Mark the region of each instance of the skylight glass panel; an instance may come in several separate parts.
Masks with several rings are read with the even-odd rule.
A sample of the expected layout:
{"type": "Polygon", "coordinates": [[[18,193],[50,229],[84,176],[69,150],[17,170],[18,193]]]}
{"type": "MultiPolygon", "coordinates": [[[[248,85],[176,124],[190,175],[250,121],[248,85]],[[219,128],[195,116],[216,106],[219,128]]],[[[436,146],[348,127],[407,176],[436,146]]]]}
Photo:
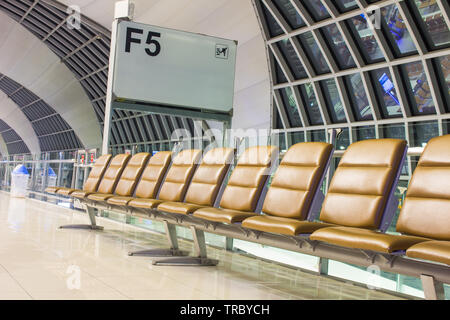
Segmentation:
{"type": "Polygon", "coordinates": [[[383,61],[384,57],[382,52],[375,38],[372,30],[367,20],[364,15],[359,15],[348,20],[347,23],[357,43],[366,62],[367,63],[374,63],[383,61]]]}
{"type": "Polygon", "coordinates": [[[285,39],[280,41],[276,43],[290,69],[293,73],[295,80],[306,78],[307,74],[294,48],[289,40],[285,39]]]}
{"type": "Polygon", "coordinates": [[[334,58],[338,64],[340,69],[346,69],[356,67],[353,57],[352,57],[347,45],[344,40],[336,24],[331,24],[320,29],[322,33],[326,39],[329,47],[334,58]]]}
{"type": "Polygon", "coordinates": [[[297,37],[300,42],[312,65],[316,74],[320,74],[329,73],[330,70],[326,61],[314,37],[313,36],[312,32],[308,32],[301,34],[297,37]]]}
{"type": "Polygon", "coordinates": [[[306,25],[305,23],[295,8],[292,4],[290,0],[273,0],[273,3],[275,6],[277,8],[287,21],[292,29],[297,29],[306,25]]]}

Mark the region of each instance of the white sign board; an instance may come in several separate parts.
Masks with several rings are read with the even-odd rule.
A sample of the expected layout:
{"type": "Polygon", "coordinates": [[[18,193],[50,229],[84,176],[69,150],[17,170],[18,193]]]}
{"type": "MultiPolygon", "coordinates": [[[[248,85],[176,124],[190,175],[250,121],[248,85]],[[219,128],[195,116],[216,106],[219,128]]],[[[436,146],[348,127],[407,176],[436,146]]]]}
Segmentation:
{"type": "Polygon", "coordinates": [[[234,91],[235,65],[237,44],[235,41],[132,22],[123,21],[119,23],[117,36],[113,88],[114,99],[119,101],[124,100],[141,102],[183,108],[203,109],[223,113],[228,113],[232,110],[234,91]]]}

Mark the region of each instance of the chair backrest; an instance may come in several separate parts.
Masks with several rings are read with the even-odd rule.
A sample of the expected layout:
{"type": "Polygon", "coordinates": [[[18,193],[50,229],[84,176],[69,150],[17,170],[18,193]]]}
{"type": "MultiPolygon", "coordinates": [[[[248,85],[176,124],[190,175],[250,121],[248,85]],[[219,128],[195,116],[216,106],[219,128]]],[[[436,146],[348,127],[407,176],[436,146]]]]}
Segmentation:
{"type": "Polygon", "coordinates": [[[373,139],[354,143],[347,148],[335,172],[321,210],[320,220],[338,225],[371,229],[376,229],[380,227],[383,216],[390,200],[393,196],[393,192],[401,169],[407,148],[406,141],[398,139],[373,139]]]}
{"type": "Polygon", "coordinates": [[[168,151],[161,151],[152,156],[148,162],[146,167],[142,175],[141,179],[136,187],[135,196],[139,198],[156,198],[158,191],[169,166],[171,160],[172,152],[168,151]]]}
{"type": "Polygon", "coordinates": [[[398,232],[440,240],[450,241],[450,135],[446,135],[431,139],[426,146],[421,156],[411,179],[405,199],[396,227],[398,232]]]}
{"type": "Polygon", "coordinates": [[[126,166],[121,176],[114,191],[115,194],[121,196],[130,196],[132,195],[147,162],[150,156],[150,153],[138,153],[131,157],[126,166]]]}
{"type": "Polygon", "coordinates": [[[119,154],[114,156],[110,163],[109,167],[107,168],[105,173],[100,183],[99,187],[97,191],[98,193],[107,194],[112,194],[123,171],[125,167],[131,156],[127,154],[119,154]]]}
{"type": "Polygon", "coordinates": [[[237,210],[251,212],[255,212],[260,196],[269,175],[271,167],[277,159],[278,155],[278,148],[274,146],[257,146],[246,149],[239,159],[237,164],[232,173],[222,196],[220,203],[220,207],[233,210],[237,210]]]}
{"type": "Polygon", "coordinates": [[[271,184],[264,201],[263,212],[270,215],[305,220],[308,218],[313,203],[314,197],[320,192],[320,185],[326,173],[329,162],[332,156],[333,146],[330,144],[322,142],[307,142],[293,145],[288,149],[274,175],[271,184]]]}
{"type": "Polygon", "coordinates": [[[176,201],[180,202],[184,200],[187,189],[200,160],[202,154],[201,150],[194,149],[190,149],[179,152],[173,159],[172,164],[162,185],[158,198],[162,200],[171,201],[176,201]]]}
{"type": "Polygon", "coordinates": [[[196,170],[188,189],[185,200],[186,202],[200,205],[213,206],[228,170],[233,160],[234,154],[234,149],[230,148],[216,148],[207,152],[204,156],[201,163],[196,170]]]}
{"type": "Polygon", "coordinates": [[[111,154],[107,154],[99,157],[95,162],[93,168],[92,168],[88,177],[83,186],[83,191],[90,192],[96,192],[100,183],[101,180],[111,160],[112,156],[111,154]]]}

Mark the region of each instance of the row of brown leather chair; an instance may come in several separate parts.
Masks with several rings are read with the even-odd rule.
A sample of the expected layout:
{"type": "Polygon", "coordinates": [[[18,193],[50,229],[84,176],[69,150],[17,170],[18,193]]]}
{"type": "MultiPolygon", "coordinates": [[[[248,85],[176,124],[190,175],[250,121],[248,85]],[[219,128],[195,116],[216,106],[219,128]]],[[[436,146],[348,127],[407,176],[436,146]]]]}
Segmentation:
{"type": "MultiPolygon", "coordinates": [[[[125,154],[114,157],[103,176],[110,177],[115,172],[115,179],[99,182],[98,195],[89,190],[73,191],[69,194],[91,201],[103,201],[113,205],[126,206],[192,216],[217,223],[242,223],[243,228],[292,236],[303,236],[340,246],[386,253],[396,253],[406,251],[406,256],[450,264],[450,198],[449,193],[450,179],[450,135],[430,140],[413,175],[396,229],[405,235],[394,236],[379,231],[395,187],[406,150],[406,141],[394,139],[366,140],[352,144],[346,151],[334,175],[320,213],[320,221],[309,221],[313,199],[318,190],[332,151],[331,145],[324,143],[301,143],[293,146],[288,150],[276,172],[264,201],[262,216],[255,208],[267,178],[267,171],[279,151],[274,147],[256,147],[247,149],[238,161],[220,200],[220,208],[213,207],[229,165],[228,159],[233,153],[231,149],[216,149],[208,152],[197,169],[201,154],[200,150],[185,150],[175,157],[161,186],[159,197],[155,194],[168,166],[170,153],[159,153],[151,158],[136,189],[134,198],[130,182],[138,179],[137,169],[130,170],[136,175],[118,179],[120,167],[127,173],[125,154]],[[122,181],[129,188],[115,188],[114,183],[120,185],[122,181]],[[116,167],[109,169],[114,162],[116,167]]],[[[132,157],[137,159],[144,157],[139,154],[132,157]]],[[[64,194],[65,190],[55,191],[64,194]]]]}

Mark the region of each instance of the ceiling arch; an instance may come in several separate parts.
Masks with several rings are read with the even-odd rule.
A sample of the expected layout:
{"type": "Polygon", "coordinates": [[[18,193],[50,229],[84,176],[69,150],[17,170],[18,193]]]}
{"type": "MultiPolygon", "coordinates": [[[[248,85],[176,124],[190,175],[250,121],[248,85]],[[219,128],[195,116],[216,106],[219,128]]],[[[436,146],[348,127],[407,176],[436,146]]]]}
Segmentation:
{"type": "MultiPolygon", "coordinates": [[[[80,29],[68,29],[66,22],[68,18],[66,11],[67,7],[56,1],[40,0],[32,1],[0,0],[0,9],[20,24],[55,53],[64,66],[70,70],[77,81],[77,85],[82,87],[95,112],[98,123],[97,125],[102,126],[104,117],[110,41],[110,31],[83,15],[80,29]]],[[[194,123],[192,119],[157,115],[151,115],[134,112],[114,110],[113,117],[111,144],[117,146],[128,146],[138,143],[169,140],[173,131],[179,128],[186,128],[194,135],[194,123]]],[[[59,105],[73,113],[73,119],[83,119],[87,116],[76,107],[68,108],[66,103],[71,102],[72,95],[68,92],[49,102],[52,107],[59,105]]],[[[52,83],[42,83],[39,87],[45,92],[51,90],[52,83]]],[[[89,136],[101,137],[100,133],[95,135],[90,132],[89,136]]],[[[55,76],[54,83],[58,84],[59,78],[55,76]]],[[[92,121],[96,117],[88,117],[92,121]]]]}
{"type": "Polygon", "coordinates": [[[58,151],[78,149],[83,148],[82,144],[72,128],[68,124],[57,112],[44,101],[29,90],[5,75],[0,74],[0,89],[15,103],[31,124],[39,141],[40,151],[58,151]]]}
{"type": "Polygon", "coordinates": [[[4,156],[18,154],[26,154],[30,153],[28,148],[20,136],[7,124],[2,120],[0,120],[0,152],[1,156],[4,156]]]}
{"type": "Polygon", "coordinates": [[[40,136],[41,147],[42,151],[77,149],[83,146],[90,147],[97,147],[101,144],[100,126],[92,109],[91,104],[79,83],[72,73],[51,50],[24,27],[4,13],[0,12],[0,43],[0,71],[8,80],[8,84],[4,83],[5,79],[1,80],[0,86],[19,106],[40,136]],[[14,87],[14,91],[8,90],[8,85],[14,87]]]}
{"type": "MultiPolygon", "coordinates": [[[[40,153],[40,147],[38,138],[30,122],[19,108],[4,92],[0,92],[0,118],[3,123],[7,125],[0,128],[0,131],[6,143],[16,143],[18,150],[26,150],[19,141],[22,141],[29,151],[24,153],[40,153]]],[[[17,151],[13,147],[9,153],[22,153],[17,151]]]]}

